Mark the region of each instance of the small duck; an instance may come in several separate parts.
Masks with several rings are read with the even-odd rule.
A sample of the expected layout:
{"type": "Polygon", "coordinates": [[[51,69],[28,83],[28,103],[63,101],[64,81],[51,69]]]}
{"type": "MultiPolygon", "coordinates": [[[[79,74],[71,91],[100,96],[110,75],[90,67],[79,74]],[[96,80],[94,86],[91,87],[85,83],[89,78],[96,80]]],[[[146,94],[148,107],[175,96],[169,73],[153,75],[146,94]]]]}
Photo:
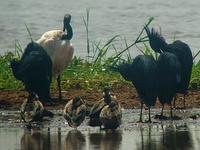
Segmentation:
{"type": "Polygon", "coordinates": [[[120,104],[116,101],[114,101],[114,100],[109,103],[111,104],[106,105],[102,110],[100,114],[100,120],[105,129],[109,129],[114,130],[119,126],[120,126],[121,123],[122,113],[120,104]]]}
{"type": "Polygon", "coordinates": [[[21,106],[20,111],[21,117],[24,122],[28,122],[29,123],[35,121],[41,121],[43,117],[43,112],[44,108],[42,103],[39,100],[39,99],[38,95],[32,92],[29,96],[28,99],[25,100],[21,106]]]}
{"type": "Polygon", "coordinates": [[[100,114],[103,108],[107,105],[109,105],[112,100],[116,99],[116,97],[115,96],[111,96],[110,91],[111,90],[107,87],[105,87],[103,91],[103,98],[99,101],[95,103],[91,109],[90,114],[89,113],[90,121],[89,119],[88,125],[93,126],[100,126],[101,129],[101,127],[100,114]]]}
{"type": "Polygon", "coordinates": [[[84,120],[86,115],[86,111],[87,109],[84,101],[79,97],[76,97],[74,98],[68,102],[65,106],[63,114],[65,119],[66,119],[70,127],[77,128],[84,120]]]}

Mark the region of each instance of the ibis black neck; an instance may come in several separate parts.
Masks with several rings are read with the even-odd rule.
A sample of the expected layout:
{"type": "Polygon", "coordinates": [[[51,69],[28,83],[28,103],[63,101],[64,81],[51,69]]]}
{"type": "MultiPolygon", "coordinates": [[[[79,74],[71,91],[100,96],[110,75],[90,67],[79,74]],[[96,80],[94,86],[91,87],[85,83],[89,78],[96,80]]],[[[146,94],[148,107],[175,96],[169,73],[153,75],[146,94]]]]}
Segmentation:
{"type": "Polygon", "coordinates": [[[68,25],[64,25],[63,30],[64,33],[62,37],[62,40],[71,40],[73,36],[73,32],[72,28],[70,24],[66,24],[68,25]],[[64,32],[67,31],[67,34],[64,32]]]}

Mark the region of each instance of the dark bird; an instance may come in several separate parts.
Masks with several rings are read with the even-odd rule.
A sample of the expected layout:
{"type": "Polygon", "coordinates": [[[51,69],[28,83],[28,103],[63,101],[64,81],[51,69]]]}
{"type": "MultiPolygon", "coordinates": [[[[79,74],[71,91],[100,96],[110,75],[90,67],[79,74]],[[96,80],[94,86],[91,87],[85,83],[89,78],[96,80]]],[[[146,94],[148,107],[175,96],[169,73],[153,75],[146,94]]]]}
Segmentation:
{"type": "Polygon", "coordinates": [[[45,109],[44,108],[42,104],[39,100],[39,97],[34,93],[30,93],[29,97],[25,100],[21,106],[20,111],[21,117],[24,122],[30,123],[36,121],[36,122],[38,121],[42,121],[43,117],[53,117],[54,114],[51,112],[45,109]]]}
{"type": "Polygon", "coordinates": [[[64,117],[67,121],[70,127],[76,128],[84,121],[86,114],[86,106],[83,100],[79,97],[76,97],[74,98],[67,103],[64,109],[64,114],[63,112],[64,117]]]}
{"type": "Polygon", "coordinates": [[[71,19],[71,15],[70,14],[66,14],[64,17],[63,24],[63,30],[53,30],[45,32],[37,41],[37,43],[41,45],[46,51],[50,57],[52,61],[52,73],[57,79],[58,88],[59,92],[59,99],[62,99],[61,88],[61,74],[64,70],[70,63],[72,59],[74,51],[74,48],[70,42],[73,36],[73,30],[70,24],[71,19]]]}
{"type": "Polygon", "coordinates": [[[44,49],[39,45],[36,43],[33,42],[29,43],[25,49],[23,54],[21,60],[12,60],[11,62],[11,66],[13,74],[17,80],[19,80],[23,82],[25,86],[25,88],[29,93],[34,92],[39,96],[40,101],[44,102],[42,103],[47,103],[51,102],[50,95],[50,88],[52,73],[52,63],[50,58],[44,49]]]}
{"type": "Polygon", "coordinates": [[[167,103],[167,104],[171,105],[171,119],[172,117],[172,104],[171,104],[176,93],[176,89],[181,80],[181,66],[179,61],[177,57],[173,53],[165,52],[163,53],[161,53],[157,61],[158,69],[158,96],[159,100],[162,105],[162,109],[160,118],[162,119],[163,117],[163,112],[164,104],[167,103]]]}
{"type": "Polygon", "coordinates": [[[120,104],[117,101],[113,100],[112,100],[109,105],[106,105],[102,110],[100,114],[100,119],[101,123],[107,131],[109,129],[114,130],[121,125],[122,113],[120,104]]]}
{"type": "Polygon", "coordinates": [[[152,56],[146,55],[139,55],[133,60],[132,64],[129,64],[125,63],[120,65],[116,68],[115,68],[122,76],[125,80],[130,81],[132,82],[136,89],[138,93],[141,100],[141,105],[140,120],[138,121],[142,122],[142,115],[143,103],[144,103],[148,106],[149,110],[149,122],[151,122],[150,109],[150,107],[155,105],[156,100],[157,96],[157,73],[158,69],[157,68],[157,64],[155,60],[152,56]]]}
{"type": "Polygon", "coordinates": [[[100,126],[101,129],[101,124],[102,126],[100,119],[100,114],[102,110],[105,106],[110,104],[113,99],[114,101],[115,97],[116,96],[112,96],[110,93],[110,89],[107,87],[105,87],[103,91],[103,98],[95,103],[92,107],[89,114],[90,119],[89,120],[88,125],[93,126],[100,126]]]}
{"type": "MultiPolygon", "coordinates": [[[[166,43],[166,42],[163,36],[159,33],[154,30],[154,28],[153,27],[150,32],[150,29],[147,27],[145,27],[146,32],[148,36],[150,45],[151,47],[154,51],[159,53],[164,52],[168,52],[172,53],[177,56],[181,65],[181,80],[177,86],[176,91],[176,93],[179,93],[184,94],[184,109],[185,107],[185,97],[188,92],[188,89],[191,76],[192,67],[193,63],[193,59],[191,50],[189,46],[185,43],[179,40],[177,40],[170,44],[166,43]]],[[[175,102],[174,100],[174,104],[175,106],[175,102]]]]}

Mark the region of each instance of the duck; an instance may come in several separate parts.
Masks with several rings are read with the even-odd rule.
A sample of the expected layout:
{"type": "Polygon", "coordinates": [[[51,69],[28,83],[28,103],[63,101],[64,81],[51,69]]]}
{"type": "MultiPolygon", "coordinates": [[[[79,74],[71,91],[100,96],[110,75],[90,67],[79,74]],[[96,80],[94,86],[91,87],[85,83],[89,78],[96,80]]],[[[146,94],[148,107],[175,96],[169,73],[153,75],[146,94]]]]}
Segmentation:
{"type": "Polygon", "coordinates": [[[21,106],[20,111],[21,117],[24,122],[26,122],[30,123],[36,121],[36,122],[38,121],[42,121],[43,116],[43,112],[44,108],[42,103],[39,100],[39,99],[38,95],[33,92],[32,92],[27,99],[25,99],[21,106]]]}
{"type": "Polygon", "coordinates": [[[105,127],[103,128],[107,130],[109,129],[114,130],[120,126],[122,121],[122,112],[121,107],[119,103],[116,101],[114,100],[109,103],[111,104],[106,105],[102,110],[100,114],[100,118],[101,124],[105,127]]]}
{"type": "Polygon", "coordinates": [[[70,63],[72,59],[74,51],[74,48],[70,41],[72,39],[73,35],[73,30],[71,24],[70,26],[71,16],[70,14],[65,14],[63,22],[63,30],[53,30],[45,32],[36,42],[44,48],[50,57],[52,61],[52,75],[56,77],[57,81],[57,85],[59,92],[59,99],[62,99],[61,86],[61,74],[64,70],[70,63]]]}
{"type": "Polygon", "coordinates": [[[87,108],[84,101],[79,97],[75,97],[69,101],[68,102],[65,106],[63,111],[63,115],[66,120],[68,123],[70,127],[75,128],[76,128],[81,125],[81,124],[84,120],[86,115],[86,112],[87,108]]]}
{"type": "Polygon", "coordinates": [[[116,99],[116,96],[111,95],[110,92],[110,88],[106,87],[103,90],[103,98],[95,103],[92,107],[89,114],[89,120],[88,125],[94,127],[99,126],[101,130],[101,124],[102,126],[100,119],[100,114],[102,110],[106,105],[110,104],[111,101],[116,99]]]}
{"type": "Polygon", "coordinates": [[[28,97],[29,98],[25,99],[20,108],[20,112],[21,118],[25,123],[37,122],[41,122],[43,119],[43,117],[49,117],[51,118],[55,115],[52,112],[44,108],[43,104],[42,103],[39,99],[39,97],[36,93],[32,92],[31,92],[28,97]]]}

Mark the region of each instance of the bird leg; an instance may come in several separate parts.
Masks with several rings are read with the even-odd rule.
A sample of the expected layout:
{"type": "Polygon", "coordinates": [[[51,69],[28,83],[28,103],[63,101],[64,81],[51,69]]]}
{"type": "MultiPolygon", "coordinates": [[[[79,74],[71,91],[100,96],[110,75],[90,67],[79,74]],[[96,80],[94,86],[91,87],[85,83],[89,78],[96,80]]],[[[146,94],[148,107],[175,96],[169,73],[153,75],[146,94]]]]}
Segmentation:
{"type": "Polygon", "coordinates": [[[172,105],[171,103],[170,115],[171,119],[173,119],[173,111],[172,113],[173,109],[172,105]]]}
{"type": "Polygon", "coordinates": [[[184,104],[184,108],[182,109],[186,109],[185,100],[185,98],[186,94],[184,94],[183,100],[184,104]]]}
{"type": "Polygon", "coordinates": [[[139,122],[142,122],[142,113],[143,105],[143,101],[141,101],[141,109],[140,114],[140,118],[139,122]]]}
{"type": "Polygon", "coordinates": [[[59,92],[59,99],[61,100],[62,99],[61,90],[61,77],[62,76],[58,75],[57,80],[57,84],[59,92]]]}
{"type": "Polygon", "coordinates": [[[149,111],[149,123],[151,123],[151,119],[150,110],[150,106],[148,107],[149,111]]]}
{"type": "Polygon", "coordinates": [[[177,95],[175,95],[173,101],[173,108],[176,108],[175,103],[177,99],[177,95]]]}
{"type": "Polygon", "coordinates": [[[163,118],[163,114],[164,104],[162,104],[161,114],[160,117],[163,118]]]}

